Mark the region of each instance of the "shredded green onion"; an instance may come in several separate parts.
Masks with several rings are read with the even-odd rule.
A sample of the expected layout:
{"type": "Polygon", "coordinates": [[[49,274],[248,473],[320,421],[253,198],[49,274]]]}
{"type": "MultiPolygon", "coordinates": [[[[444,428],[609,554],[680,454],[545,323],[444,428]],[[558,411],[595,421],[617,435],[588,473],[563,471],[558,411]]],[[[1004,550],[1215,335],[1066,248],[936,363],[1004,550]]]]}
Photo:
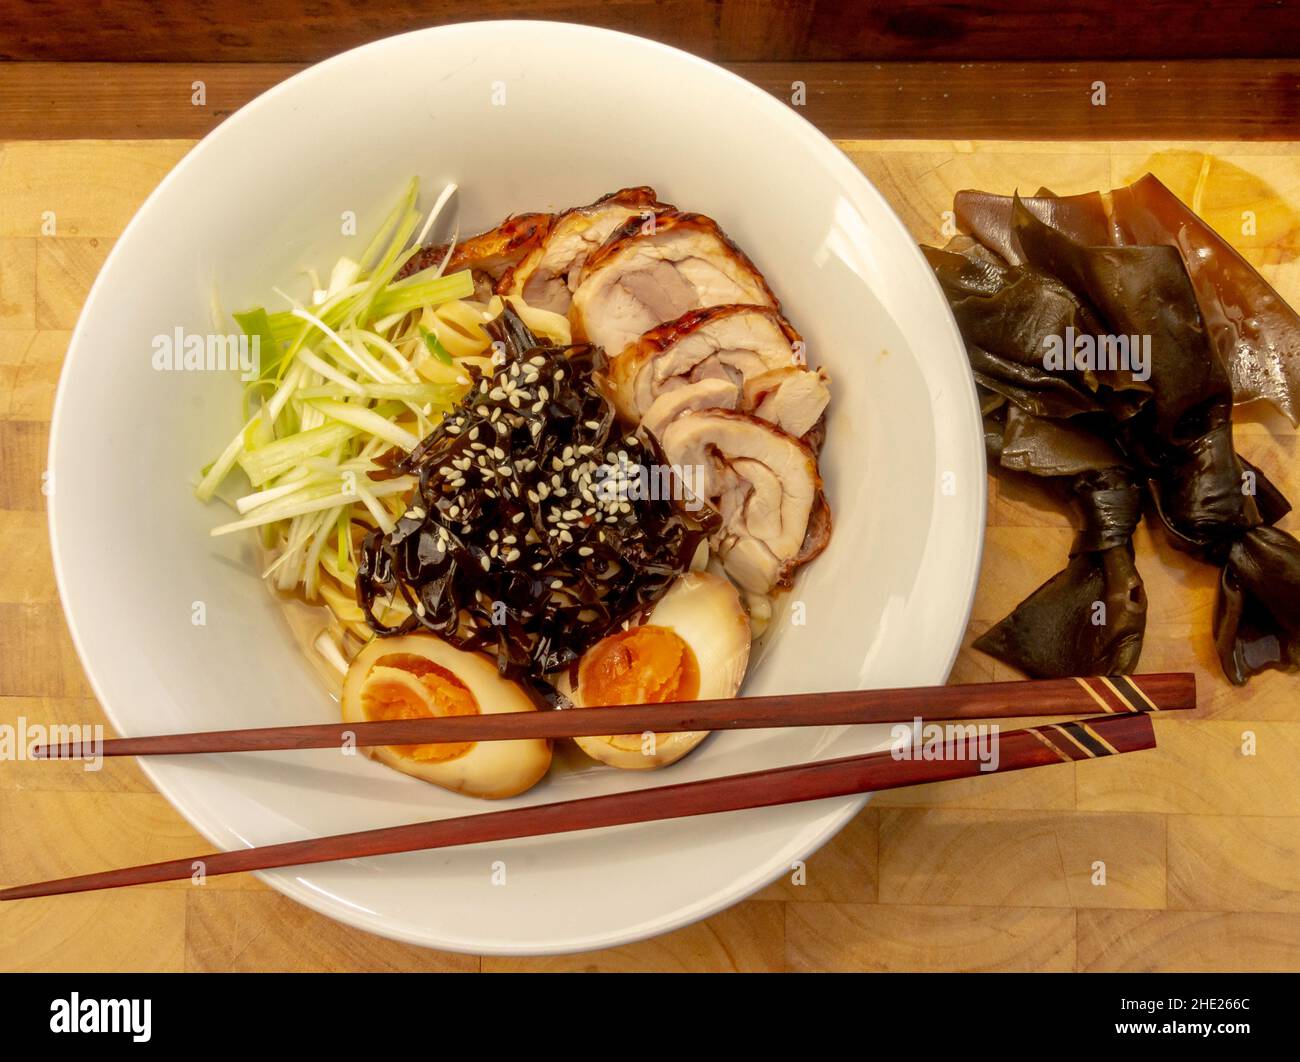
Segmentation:
{"type": "Polygon", "coordinates": [[[419,322],[425,310],[475,294],[469,270],[443,277],[436,267],[395,281],[455,189],[445,189],[427,219],[417,207],[418,185],[412,180],[360,258],[341,257],[327,275],[309,269],[312,293],[306,304],[288,297],[290,308],[270,312],[261,305],[231,315],[241,330],[259,343],[259,376],[245,388],[243,427],[203,470],[195,492],[201,501],[211,500],[233,470],[240,469],[252,487],[232,502],[239,518],[212,529],[213,536],[258,528],[276,555],[264,574],[281,590],[301,589],[315,599],[324,573],[348,586],[355,577],[353,522],[391,529],[403,495],[414,485],[412,478],[372,479],[386,450],[412,450],[439,415],[452,408],[466,390],[467,378],[461,373],[433,374],[434,383],[416,370],[417,362],[427,367],[425,350],[446,366],[454,365],[450,354],[419,322]]]}

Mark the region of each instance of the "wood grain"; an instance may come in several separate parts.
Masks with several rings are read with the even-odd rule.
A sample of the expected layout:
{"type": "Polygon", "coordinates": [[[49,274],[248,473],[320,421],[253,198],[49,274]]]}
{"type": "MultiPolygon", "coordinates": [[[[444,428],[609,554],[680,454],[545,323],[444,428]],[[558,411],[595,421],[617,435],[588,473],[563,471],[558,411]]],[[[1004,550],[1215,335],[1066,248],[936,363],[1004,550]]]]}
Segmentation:
{"type": "Polygon", "coordinates": [[[879,845],[880,903],[1055,907],[1164,908],[1166,894],[1165,821],[1158,815],[1085,814],[1074,811],[1005,811],[992,818],[984,810],[896,808],[880,810],[879,845]]]}
{"type": "MultiPolygon", "coordinates": [[[[838,138],[1023,138],[1050,142],[1083,139],[1295,140],[1300,137],[1300,59],[1132,61],[1095,58],[1080,61],[786,62],[726,63],[727,68],[793,106],[797,84],[804,89],[796,110],[828,135],[838,138]],[[1106,89],[1104,106],[1094,101],[1100,83],[1106,89]]],[[[157,137],[190,138],[202,136],[255,96],[303,68],[294,64],[206,63],[0,63],[0,140],[157,137]],[[195,85],[202,81],[204,98],[195,103],[195,85]]]]}
{"type": "MultiPolygon", "coordinates": [[[[1215,573],[1167,548],[1143,527],[1135,542],[1152,605],[1143,668],[1197,671],[1203,706],[1191,720],[1160,720],[1160,749],[1148,756],[923,787],[878,797],[836,840],[752,901],[690,929],[614,952],[552,960],[477,960],[420,951],[344,929],[281,898],[250,876],[233,877],[222,890],[167,886],[30,901],[0,907],[0,969],[386,969],[439,968],[908,970],[917,969],[1120,970],[1300,969],[1300,724],[1298,679],[1270,672],[1236,691],[1220,675],[1207,628],[1215,573]],[[1094,886],[1087,871],[1097,853],[1106,862],[1109,886],[1094,886]]],[[[68,331],[36,325],[38,299],[53,323],[68,319],[70,302],[90,284],[98,260],[81,246],[47,248],[62,294],[37,292],[37,255],[41,241],[114,239],[149,190],[190,147],[188,140],[0,144],[0,533],[9,548],[0,570],[0,721],[104,722],[71,651],[53,591],[41,489],[50,402],[68,331]],[[57,236],[41,236],[41,213],[56,210],[57,236]]],[[[842,147],[882,190],[918,239],[934,240],[956,189],[979,185],[1002,191],[1044,183],[1066,193],[1126,180],[1149,167],[1184,195],[1211,154],[1201,206],[1292,303],[1300,300],[1300,145],[1201,139],[1196,143],[1046,143],[930,140],[844,142],[842,147]],[[1252,237],[1227,227],[1242,209],[1258,209],[1259,229],[1252,237]]],[[[96,774],[44,771],[46,764],[0,763],[0,829],[4,885],[34,872],[89,869],[152,851],[179,854],[206,846],[153,792],[134,762],[124,761],[96,774]],[[81,852],[58,847],[71,815],[87,832],[100,823],[108,834],[81,852]]],[[[1061,566],[1069,518],[1030,487],[991,480],[988,539],[968,644],[1009,606],[1061,566]]],[[[1237,446],[1300,498],[1300,451],[1291,427],[1265,410],[1248,408],[1235,413],[1237,446]]],[[[1006,667],[966,648],[953,669],[957,682],[1013,678],[1006,667]]],[[[1294,514],[1281,525],[1295,533],[1300,521],[1294,514]]]]}
{"type": "Polygon", "coordinates": [[[242,889],[233,893],[201,889],[190,889],[185,897],[184,970],[191,972],[453,972],[478,972],[480,962],[476,957],[446,953],[392,942],[326,919],[268,889],[242,889]]]}
{"type": "Polygon", "coordinates": [[[1074,911],[1020,907],[988,908],[971,907],[802,903],[787,905],[786,936],[788,969],[805,972],[981,972],[1018,971],[1063,972],[1075,969],[1074,911]]]}
{"type": "Polygon", "coordinates": [[[1259,57],[1294,54],[1300,44],[1300,29],[1287,5],[1260,0],[1224,0],[1209,19],[1198,0],[1160,0],[1136,6],[1108,0],[1069,0],[1048,6],[1029,0],[1005,0],[996,6],[961,0],[939,6],[917,0],[877,0],[867,6],[846,0],[658,0],[422,0],[371,0],[362,6],[340,0],[227,0],[219,4],[160,4],[152,0],[115,0],[111,19],[86,19],[73,4],[10,4],[0,18],[0,58],[59,60],[252,61],[314,61],[371,40],[432,25],[485,19],[540,18],[594,25],[649,37],[710,58],[728,60],[946,58],[1203,58],[1226,54],[1259,57]]]}

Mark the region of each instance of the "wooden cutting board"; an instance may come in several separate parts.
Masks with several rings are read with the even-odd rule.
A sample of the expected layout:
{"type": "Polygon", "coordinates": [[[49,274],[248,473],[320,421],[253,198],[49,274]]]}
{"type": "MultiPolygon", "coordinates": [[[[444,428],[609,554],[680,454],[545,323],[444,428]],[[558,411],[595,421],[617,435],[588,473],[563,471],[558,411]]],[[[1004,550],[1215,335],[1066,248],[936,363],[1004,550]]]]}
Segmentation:
{"type": "MultiPolygon", "coordinates": [[[[1197,671],[1204,705],[1193,718],[1157,719],[1159,750],[1121,759],[943,784],[881,795],[797,876],[706,922],[642,944],[595,954],[524,960],[448,955],[400,945],[345,928],[297,906],[248,876],[31,901],[0,907],[0,970],[392,970],[396,969],[1095,970],[1300,969],[1300,678],[1271,673],[1236,691],[1221,677],[1209,631],[1216,572],[1175,553],[1142,526],[1135,543],[1151,604],[1143,669],[1197,671]]],[[[63,354],[86,292],[110,247],[143,198],[192,144],[186,140],[0,144],[0,598],[0,723],[102,721],[68,638],[57,601],[46,534],[42,479],[52,398],[63,354]]],[[[1120,184],[1151,168],[1223,232],[1292,303],[1300,303],[1300,145],[852,141],[842,144],[923,242],[940,242],[954,191],[964,187],[1071,193],[1120,184]]],[[[148,784],[134,762],[109,762],[101,773],[9,761],[0,765],[0,882],[12,883],[203,852],[207,845],[148,784]]],[[[1071,537],[1069,519],[1030,487],[991,479],[988,536],[968,643],[1062,565],[1071,537]]],[[[1300,502],[1297,436],[1285,419],[1250,408],[1237,413],[1238,448],[1300,502]]],[[[956,663],[954,682],[1012,677],[1008,669],[967,648],[956,663]]],[[[1296,534],[1300,523],[1293,514],[1280,525],[1296,534]]]]}

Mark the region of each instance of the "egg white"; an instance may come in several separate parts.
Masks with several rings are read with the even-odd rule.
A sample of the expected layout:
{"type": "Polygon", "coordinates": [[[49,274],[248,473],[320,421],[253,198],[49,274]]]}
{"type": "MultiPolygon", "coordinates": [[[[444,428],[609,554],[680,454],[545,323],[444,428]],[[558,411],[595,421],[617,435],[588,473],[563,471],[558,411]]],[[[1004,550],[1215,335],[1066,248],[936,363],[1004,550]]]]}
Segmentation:
{"type": "MultiPolygon", "coordinates": [[[[342,701],[345,722],[369,722],[362,703],[366,680],[374,673],[419,690],[421,683],[406,671],[377,664],[386,656],[401,654],[417,655],[449,671],[470,691],[483,715],[537,710],[535,705],[517,684],[500,676],[493,662],[481,654],[463,651],[428,633],[371,640],[354,659],[345,678],[342,701]],[[409,684],[393,673],[400,670],[412,680],[409,684]]],[[[458,793],[489,799],[511,797],[528,789],[546,774],[551,764],[551,743],[543,738],[473,743],[464,753],[450,760],[422,762],[403,756],[388,747],[367,748],[367,755],[401,772],[458,793]]]]}
{"type": "MultiPolygon", "coordinates": [[[[691,571],[680,576],[645,618],[644,625],[665,627],[675,632],[694,654],[699,670],[698,699],[719,699],[734,696],[743,681],[749,657],[751,636],[749,620],[734,586],[726,578],[704,571],[691,571]]],[[[573,739],[585,753],[598,761],[622,769],[640,770],[664,767],[684,757],[708,735],[707,731],[583,737],[573,739]]],[[[594,656],[596,647],[591,647],[579,663],[576,686],[563,677],[556,687],[578,707],[586,707],[591,703],[585,692],[585,667],[594,656]]]]}

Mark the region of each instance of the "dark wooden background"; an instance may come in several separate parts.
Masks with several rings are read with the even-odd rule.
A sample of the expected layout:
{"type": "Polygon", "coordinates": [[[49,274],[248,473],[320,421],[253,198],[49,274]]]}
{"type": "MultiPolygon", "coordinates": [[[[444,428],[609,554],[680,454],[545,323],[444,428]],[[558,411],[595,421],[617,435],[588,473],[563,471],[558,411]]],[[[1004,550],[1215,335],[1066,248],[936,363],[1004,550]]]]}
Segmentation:
{"type": "Polygon", "coordinates": [[[1300,46],[1300,17],[1294,4],[1271,0],[1031,0],[923,2],[916,0],[769,0],[406,0],[223,0],[219,2],[167,3],[156,0],[109,0],[105,4],[42,0],[6,0],[0,19],[0,59],[60,61],[235,62],[311,62],[370,40],[433,24],[496,18],[539,18],[585,23],[643,35],[724,62],[904,60],[1160,59],[1293,57],[1300,46]]]}
{"type": "Polygon", "coordinates": [[[718,62],[786,100],[794,80],[806,84],[805,117],[837,138],[1300,140],[1300,0],[1003,0],[999,2],[892,0],[472,0],[233,0],[187,3],[164,0],[113,0],[100,6],[66,0],[4,0],[0,5],[0,139],[187,138],[201,136],[249,99],[310,63],[374,39],[422,27],[466,20],[530,17],[586,23],[631,32],[677,46],[718,62]],[[207,99],[196,107],[189,95],[192,81],[203,80],[207,99]],[[1106,83],[1107,106],[1092,103],[1092,86],[1106,83]]]}

